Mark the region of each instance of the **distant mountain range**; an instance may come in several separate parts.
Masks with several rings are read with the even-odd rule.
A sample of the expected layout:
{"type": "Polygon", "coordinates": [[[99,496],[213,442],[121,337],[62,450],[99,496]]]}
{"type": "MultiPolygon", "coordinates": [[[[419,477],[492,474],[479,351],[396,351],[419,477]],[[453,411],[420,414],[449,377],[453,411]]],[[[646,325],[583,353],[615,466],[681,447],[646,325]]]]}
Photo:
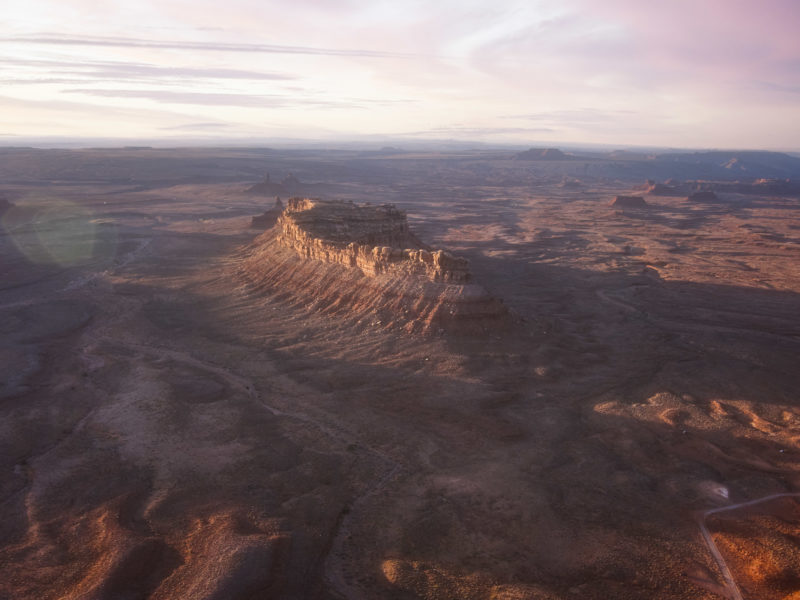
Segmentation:
{"type": "Polygon", "coordinates": [[[513,155],[513,160],[583,163],[585,168],[584,174],[589,174],[630,178],[638,176],[656,179],[708,179],[754,181],[760,179],[800,179],[800,157],[781,152],[759,151],[721,151],[646,153],[620,150],[609,152],[582,152],[578,151],[566,153],[556,148],[533,148],[513,155]]]}
{"type": "Polygon", "coordinates": [[[785,153],[762,151],[710,151],[708,152],[658,154],[655,160],[692,165],[700,165],[726,169],[733,175],[756,178],[795,178],[800,177],[800,159],[785,153]]]}

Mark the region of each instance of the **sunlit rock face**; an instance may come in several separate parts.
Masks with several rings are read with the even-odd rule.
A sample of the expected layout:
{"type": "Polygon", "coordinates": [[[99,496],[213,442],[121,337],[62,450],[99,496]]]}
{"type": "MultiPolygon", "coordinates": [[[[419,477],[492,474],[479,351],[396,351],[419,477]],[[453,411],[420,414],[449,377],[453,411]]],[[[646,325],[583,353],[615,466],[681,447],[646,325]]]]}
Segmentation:
{"type": "Polygon", "coordinates": [[[511,319],[505,306],[480,286],[472,283],[467,261],[444,250],[434,250],[425,245],[410,231],[405,214],[392,205],[362,205],[349,202],[302,198],[291,198],[273,229],[258,238],[252,247],[243,272],[250,281],[259,283],[260,289],[290,296],[292,302],[312,305],[322,312],[344,315],[387,328],[402,328],[409,332],[484,331],[503,326],[511,319]]]}
{"type": "Polygon", "coordinates": [[[399,276],[414,275],[438,282],[467,283],[470,279],[467,261],[442,250],[429,250],[410,232],[405,214],[391,205],[373,206],[342,202],[292,198],[278,221],[280,229],[279,241],[305,258],[340,264],[360,269],[365,275],[374,276],[384,273],[391,273],[399,276]]]}

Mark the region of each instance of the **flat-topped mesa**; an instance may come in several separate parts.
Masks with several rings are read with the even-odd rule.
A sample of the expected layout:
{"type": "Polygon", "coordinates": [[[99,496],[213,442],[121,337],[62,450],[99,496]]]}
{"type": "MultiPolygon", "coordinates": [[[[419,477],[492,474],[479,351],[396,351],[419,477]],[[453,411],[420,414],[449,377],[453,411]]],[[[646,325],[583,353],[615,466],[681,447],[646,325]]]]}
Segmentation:
{"type": "Polygon", "coordinates": [[[402,330],[408,333],[470,335],[507,330],[515,321],[513,316],[501,301],[470,279],[467,261],[441,250],[431,251],[409,229],[405,214],[391,205],[360,205],[349,202],[294,198],[289,200],[274,226],[257,237],[243,252],[239,273],[249,284],[252,292],[270,294],[277,300],[304,310],[340,317],[347,326],[402,330]]]}
{"type": "Polygon", "coordinates": [[[359,205],[349,202],[301,198],[291,198],[278,220],[278,241],[306,258],[358,268],[365,274],[373,277],[382,274],[413,275],[437,282],[460,284],[469,283],[470,277],[467,261],[442,250],[429,250],[410,232],[405,213],[390,205],[359,205]]]}

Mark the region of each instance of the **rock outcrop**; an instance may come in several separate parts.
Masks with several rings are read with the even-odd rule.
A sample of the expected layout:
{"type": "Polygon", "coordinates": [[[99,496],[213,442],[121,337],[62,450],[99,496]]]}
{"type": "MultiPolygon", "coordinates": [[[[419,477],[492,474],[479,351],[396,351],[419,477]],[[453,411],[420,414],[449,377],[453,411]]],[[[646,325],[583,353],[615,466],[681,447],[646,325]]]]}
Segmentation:
{"type": "Polygon", "coordinates": [[[274,292],[292,303],[350,317],[383,328],[401,328],[413,332],[467,331],[472,332],[493,329],[508,323],[510,318],[505,306],[480,286],[472,283],[467,261],[444,250],[434,250],[422,243],[409,229],[405,214],[391,205],[362,205],[346,202],[292,197],[272,229],[255,240],[244,261],[243,274],[261,289],[274,292]]]}
{"type": "Polygon", "coordinates": [[[559,187],[563,189],[579,189],[583,188],[583,184],[578,180],[566,177],[561,180],[559,187]]]}
{"type": "Polygon", "coordinates": [[[612,201],[611,206],[617,208],[647,208],[648,205],[642,196],[616,196],[614,200],[612,201]]]}
{"type": "Polygon", "coordinates": [[[290,196],[302,194],[310,194],[327,193],[326,191],[329,186],[321,183],[304,183],[294,175],[290,173],[278,182],[271,179],[270,174],[266,173],[262,181],[247,188],[246,193],[255,195],[268,196],[290,196]]]}
{"type": "Polygon", "coordinates": [[[674,187],[663,183],[652,182],[648,182],[646,190],[648,195],[663,196],[674,196],[678,194],[678,190],[674,187]]]}
{"type": "Polygon", "coordinates": [[[687,200],[693,202],[714,202],[718,201],[718,195],[713,191],[706,190],[704,191],[699,191],[692,193],[688,196],[687,200]]]}
{"type": "Polygon", "coordinates": [[[288,207],[278,219],[280,230],[279,241],[305,258],[354,267],[371,276],[389,272],[397,276],[414,275],[438,282],[467,283],[470,278],[467,261],[442,250],[431,251],[425,247],[410,233],[405,215],[392,205],[362,206],[346,202],[335,202],[295,198],[288,201],[288,207]]]}
{"type": "Polygon", "coordinates": [[[251,222],[251,227],[254,228],[265,229],[274,226],[278,218],[284,210],[284,206],[279,197],[276,197],[274,206],[260,215],[252,217],[251,222]]]}

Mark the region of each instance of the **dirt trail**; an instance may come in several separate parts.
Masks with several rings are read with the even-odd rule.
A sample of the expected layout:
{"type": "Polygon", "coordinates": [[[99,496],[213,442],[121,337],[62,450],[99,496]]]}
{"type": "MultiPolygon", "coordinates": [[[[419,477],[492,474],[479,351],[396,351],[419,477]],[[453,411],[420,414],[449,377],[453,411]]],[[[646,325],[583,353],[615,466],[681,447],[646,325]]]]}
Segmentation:
{"type": "Polygon", "coordinates": [[[775,499],[786,497],[796,497],[800,498],[800,493],[779,493],[756,499],[722,507],[712,509],[705,511],[700,515],[699,524],[704,540],[716,562],[721,572],[726,585],[731,595],[730,596],[732,600],[745,600],[724,558],[718,549],[705,523],[706,518],[710,515],[755,505],[775,499]]]}

